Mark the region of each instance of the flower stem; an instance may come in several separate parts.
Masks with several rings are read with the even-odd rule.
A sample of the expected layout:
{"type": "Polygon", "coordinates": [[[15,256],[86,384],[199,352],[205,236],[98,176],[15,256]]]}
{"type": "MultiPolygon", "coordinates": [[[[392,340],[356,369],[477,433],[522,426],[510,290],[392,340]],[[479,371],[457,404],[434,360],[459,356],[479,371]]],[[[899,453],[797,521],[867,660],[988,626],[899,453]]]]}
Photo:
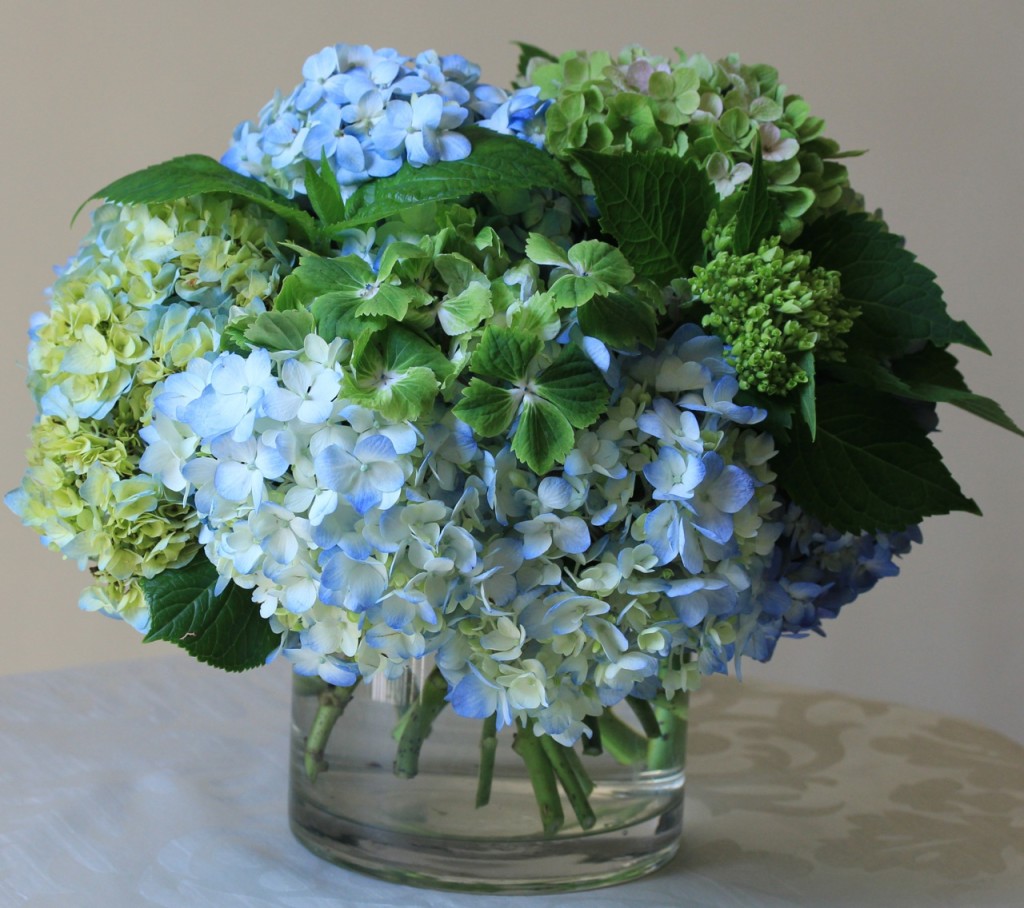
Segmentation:
{"type": "Polygon", "coordinates": [[[575,755],[571,748],[561,745],[548,735],[539,738],[544,753],[564,791],[581,827],[585,830],[592,828],[597,820],[588,799],[589,793],[581,782],[576,770],[567,754],[571,752],[575,755]]]}
{"type": "Polygon", "coordinates": [[[582,748],[583,754],[590,756],[600,756],[603,752],[600,724],[598,716],[591,716],[589,715],[584,718],[584,722],[590,730],[591,734],[589,738],[585,736],[581,739],[583,743],[582,748]]]}
{"type": "Polygon", "coordinates": [[[496,713],[483,720],[480,744],[480,765],[475,806],[479,808],[488,804],[490,799],[497,746],[496,723],[496,713]]]}
{"type": "Polygon", "coordinates": [[[662,700],[655,703],[654,711],[660,728],[660,735],[650,739],[647,755],[648,768],[654,770],[677,769],[685,764],[687,709],[687,694],[677,694],[672,702],[662,700]]]}
{"type": "Polygon", "coordinates": [[[538,737],[534,735],[531,722],[524,725],[518,722],[512,749],[524,760],[539,808],[543,830],[546,837],[553,837],[564,824],[564,815],[558,790],[555,773],[538,737]]]}
{"type": "Polygon", "coordinates": [[[626,697],[627,703],[640,723],[644,734],[650,739],[658,737],[663,733],[650,701],[631,696],[626,697]]]}
{"type": "Polygon", "coordinates": [[[575,775],[586,794],[589,795],[593,790],[595,786],[586,769],[580,757],[572,746],[565,749],[565,755],[575,775]]]}
{"type": "Polygon", "coordinates": [[[615,715],[609,708],[599,718],[599,724],[603,749],[622,765],[633,765],[646,762],[648,739],[615,715]]]}
{"type": "Polygon", "coordinates": [[[324,753],[330,736],[335,724],[345,710],[355,691],[354,687],[336,687],[328,684],[318,695],[318,707],[305,746],[305,770],[310,782],[315,782],[320,771],[328,769],[328,765],[324,759],[324,753]]]}
{"type": "Polygon", "coordinates": [[[421,688],[419,700],[412,708],[407,717],[400,720],[405,722],[398,744],[394,765],[394,773],[401,778],[413,778],[418,774],[420,753],[423,744],[431,731],[433,722],[445,707],[448,688],[447,682],[439,670],[435,666],[421,688]]]}

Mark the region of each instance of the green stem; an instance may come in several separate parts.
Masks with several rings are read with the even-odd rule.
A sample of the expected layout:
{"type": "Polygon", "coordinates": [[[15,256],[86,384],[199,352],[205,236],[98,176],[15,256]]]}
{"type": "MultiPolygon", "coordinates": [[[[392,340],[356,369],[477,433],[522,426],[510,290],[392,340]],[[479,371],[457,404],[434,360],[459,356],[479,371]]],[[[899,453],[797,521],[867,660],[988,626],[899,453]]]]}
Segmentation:
{"type": "Polygon", "coordinates": [[[590,777],[580,757],[576,752],[574,748],[566,748],[566,757],[579,783],[587,795],[591,794],[594,789],[594,783],[590,777]]]}
{"type": "Polygon", "coordinates": [[[475,807],[479,808],[488,804],[490,800],[497,746],[496,723],[496,713],[483,720],[480,744],[480,764],[475,807]]]}
{"type": "Polygon", "coordinates": [[[534,735],[531,721],[524,726],[517,721],[517,728],[512,749],[524,760],[539,808],[544,833],[545,837],[553,837],[564,824],[564,815],[557,787],[555,773],[538,737],[534,735]]]}
{"type": "Polygon", "coordinates": [[[540,739],[541,746],[553,769],[581,826],[585,830],[592,828],[597,820],[588,799],[588,794],[567,754],[571,752],[575,755],[571,748],[563,746],[547,735],[543,735],[540,739]]]}
{"type": "Polygon", "coordinates": [[[591,756],[600,756],[603,752],[600,724],[598,716],[586,716],[583,720],[592,733],[589,738],[585,736],[582,739],[582,751],[584,755],[591,756]]]}
{"type": "Polygon", "coordinates": [[[640,723],[644,734],[650,739],[660,737],[662,731],[650,701],[631,696],[626,697],[627,703],[640,723]]]}
{"type": "Polygon", "coordinates": [[[328,769],[324,754],[332,730],[353,696],[356,687],[336,687],[328,684],[318,695],[318,707],[305,746],[305,770],[310,782],[315,782],[320,771],[328,769]]]}
{"type": "Polygon", "coordinates": [[[420,752],[424,741],[430,733],[434,721],[445,707],[448,684],[436,666],[426,680],[420,693],[419,701],[413,706],[407,719],[400,720],[405,722],[398,744],[394,765],[394,773],[401,778],[413,778],[418,774],[420,752]]]}
{"type": "Polygon", "coordinates": [[[408,706],[401,715],[392,732],[392,737],[396,742],[400,741],[407,727],[415,709],[415,703],[408,706]]]}
{"type": "Polygon", "coordinates": [[[672,702],[662,700],[657,702],[654,709],[661,731],[659,736],[651,739],[648,747],[647,760],[648,768],[652,770],[662,770],[677,769],[685,765],[687,718],[687,695],[678,693],[672,702]]]}
{"type": "Polygon", "coordinates": [[[634,765],[644,763],[647,756],[648,739],[615,715],[609,707],[600,717],[599,722],[603,749],[622,765],[634,765]]]}

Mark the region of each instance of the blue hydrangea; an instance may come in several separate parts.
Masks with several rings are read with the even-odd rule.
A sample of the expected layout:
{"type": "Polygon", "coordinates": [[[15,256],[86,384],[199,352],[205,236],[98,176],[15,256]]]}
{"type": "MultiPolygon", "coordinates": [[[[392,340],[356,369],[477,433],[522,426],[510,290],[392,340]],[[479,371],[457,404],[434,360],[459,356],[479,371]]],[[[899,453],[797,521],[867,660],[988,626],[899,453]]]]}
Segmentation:
{"type": "Polygon", "coordinates": [[[473,124],[519,137],[539,147],[543,145],[544,113],[550,102],[540,100],[538,88],[526,88],[511,93],[479,82],[480,68],[460,56],[426,51],[414,57],[402,56],[392,49],[375,50],[365,45],[337,44],[309,57],[302,69],[303,80],[288,96],[277,96],[264,107],[256,122],[246,121],[237,126],[230,146],[221,161],[231,169],[264,182],[289,197],[305,194],[305,166],[308,161],[319,171],[324,156],[336,175],[345,199],[367,180],[395,174],[404,163],[418,167],[467,157],[472,145],[460,129],[473,124]]]}

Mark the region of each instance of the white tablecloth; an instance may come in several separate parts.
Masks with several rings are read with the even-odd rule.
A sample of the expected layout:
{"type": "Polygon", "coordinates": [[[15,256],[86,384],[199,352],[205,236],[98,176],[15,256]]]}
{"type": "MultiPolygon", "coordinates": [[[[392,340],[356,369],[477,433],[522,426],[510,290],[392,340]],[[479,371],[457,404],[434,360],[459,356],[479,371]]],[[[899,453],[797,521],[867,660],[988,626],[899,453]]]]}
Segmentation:
{"type": "Polygon", "coordinates": [[[285,816],[289,678],[284,664],[241,675],[226,675],[181,657],[0,678],[0,906],[223,908],[447,908],[451,906],[557,908],[805,906],[957,906],[1015,908],[1024,905],[1024,747],[980,727],[908,708],[799,689],[723,681],[694,698],[682,852],[666,869],[648,878],[610,889],[554,897],[472,896],[406,888],[351,873],[317,859],[291,837],[285,816]]]}

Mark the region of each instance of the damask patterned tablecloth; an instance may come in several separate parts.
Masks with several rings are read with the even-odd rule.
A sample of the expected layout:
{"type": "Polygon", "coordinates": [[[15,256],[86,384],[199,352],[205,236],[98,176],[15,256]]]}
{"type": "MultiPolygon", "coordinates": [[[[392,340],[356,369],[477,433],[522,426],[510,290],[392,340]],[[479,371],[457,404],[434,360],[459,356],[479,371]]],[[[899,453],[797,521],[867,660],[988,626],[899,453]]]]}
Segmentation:
{"type": "Polygon", "coordinates": [[[0,906],[223,908],[462,908],[558,908],[809,906],[955,906],[1015,908],[1024,905],[1024,747],[978,726],[918,710],[803,689],[726,681],[711,685],[694,698],[683,849],[669,867],[645,879],[609,889],[555,896],[476,896],[411,889],[350,873],[315,858],[291,837],[285,816],[289,678],[284,664],[242,675],[226,675],[174,656],[167,659],[0,678],[0,906]]]}

